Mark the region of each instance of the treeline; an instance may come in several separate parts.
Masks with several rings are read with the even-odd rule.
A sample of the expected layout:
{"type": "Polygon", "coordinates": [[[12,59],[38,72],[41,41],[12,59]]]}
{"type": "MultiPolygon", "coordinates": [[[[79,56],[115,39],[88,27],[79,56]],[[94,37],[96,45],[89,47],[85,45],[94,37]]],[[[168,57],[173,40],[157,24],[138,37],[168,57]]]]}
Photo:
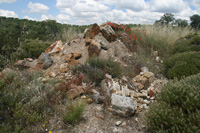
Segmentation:
{"type": "MultiPolygon", "coordinates": [[[[5,65],[5,61],[11,60],[10,59],[12,54],[18,50],[18,52],[20,48],[22,52],[22,45],[29,43],[34,42],[34,43],[38,41],[41,42],[38,44],[43,45],[44,42],[45,47],[47,47],[52,43],[59,38],[64,41],[66,41],[65,34],[68,30],[78,33],[83,33],[84,29],[88,27],[87,25],[83,26],[74,25],[66,24],[62,24],[58,23],[54,20],[49,20],[41,21],[41,22],[24,19],[12,18],[0,17],[0,67],[2,67],[5,65]]],[[[22,55],[18,58],[23,57],[22,55]]]]}
{"type": "Polygon", "coordinates": [[[171,13],[165,13],[160,19],[155,21],[155,24],[168,25],[176,26],[181,27],[191,26],[193,28],[199,30],[200,28],[200,16],[197,14],[193,14],[195,15],[190,16],[190,19],[191,23],[189,24],[187,20],[183,19],[175,19],[174,15],[171,13]]]}

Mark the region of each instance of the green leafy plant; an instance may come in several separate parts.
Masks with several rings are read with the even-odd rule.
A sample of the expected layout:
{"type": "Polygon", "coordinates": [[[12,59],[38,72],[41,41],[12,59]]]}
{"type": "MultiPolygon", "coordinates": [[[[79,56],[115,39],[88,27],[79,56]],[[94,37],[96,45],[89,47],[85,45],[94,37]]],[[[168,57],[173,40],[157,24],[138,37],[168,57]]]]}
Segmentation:
{"type": "Polygon", "coordinates": [[[146,114],[146,122],[148,127],[151,132],[164,132],[168,133],[175,132],[200,132],[200,124],[199,126],[200,120],[200,74],[190,76],[183,79],[179,81],[176,79],[173,81],[171,81],[163,87],[157,97],[156,102],[150,105],[150,107],[146,114]]]}

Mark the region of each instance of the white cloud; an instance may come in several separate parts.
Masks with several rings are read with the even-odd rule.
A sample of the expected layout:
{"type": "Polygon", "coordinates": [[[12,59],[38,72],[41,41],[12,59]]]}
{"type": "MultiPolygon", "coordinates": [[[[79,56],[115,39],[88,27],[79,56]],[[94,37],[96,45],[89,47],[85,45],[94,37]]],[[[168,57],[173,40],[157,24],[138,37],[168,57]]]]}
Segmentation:
{"type": "Polygon", "coordinates": [[[75,21],[73,22],[77,22],[77,24],[83,24],[87,23],[87,24],[91,23],[95,23],[95,21],[101,22],[103,22],[101,16],[106,12],[111,11],[109,7],[104,4],[101,3],[101,2],[94,0],[73,0],[75,1],[67,0],[57,0],[56,6],[60,9],[61,13],[63,13],[68,15],[75,21]]]}
{"type": "Polygon", "coordinates": [[[69,16],[65,14],[58,14],[57,16],[49,15],[42,15],[41,17],[41,21],[48,20],[48,19],[53,20],[55,20],[60,23],[69,23],[71,20],[70,16],[69,16]]]}
{"type": "Polygon", "coordinates": [[[159,18],[164,14],[162,13],[156,12],[152,12],[148,10],[145,10],[138,12],[127,9],[126,11],[128,16],[130,16],[132,20],[132,23],[137,24],[151,24],[155,22],[155,20],[161,19],[159,18]]]}
{"type": "Polygon", "coordinates": [[[117,9],[129,9],[135,11],[141,11],[147,8],[147,3],[143,0],[125,0],[127,1],[120,0],[116,0],[114,4],[115,4],[117,9]]]}
{"type": "Polygon", "coordinates": [[[26,19],[36,21],[37,19],[29,17],[30,16],[24,16],[23,19],[26,19]]]}
{"type": "Polygon", "coordinates": [[[17,0],[0,0],[0,4],[3,3],[12,3],[16,1],[17,0]]]}
{"type": "Polygon", "coordinates": [[[49,9],[49,7],[47,7],[47,6],[40,3],[35,3],[29,2],[28,6],[26,6],[30,9],[28,11],[24,11],[22,12],[29,13],[47,13],[49,9]]]}
{"type": "Polygon", "coordinates": [[[192,0],[192,4],[199,12],[200,14],[200,0],[192,0]]]}
{"type": "Polygon", "coordinates": [[[76,4],[77,0],[55,0],[57,1],[56,6],[59,8],[68,8],[76,4]]]}
{"type": "Polygon", "coordinates": [[[18,18],[18,16],[14,11],[4,10],[0,9],[0,16],[11,17],[18,18]]]}
{"type": "Polygon", "coordinates": [[[178,13],[182,11],[189,6],[182,0],[151,0],[150,3],[150,7],[151,11],[157,12],[168,13],[178,13]]]}

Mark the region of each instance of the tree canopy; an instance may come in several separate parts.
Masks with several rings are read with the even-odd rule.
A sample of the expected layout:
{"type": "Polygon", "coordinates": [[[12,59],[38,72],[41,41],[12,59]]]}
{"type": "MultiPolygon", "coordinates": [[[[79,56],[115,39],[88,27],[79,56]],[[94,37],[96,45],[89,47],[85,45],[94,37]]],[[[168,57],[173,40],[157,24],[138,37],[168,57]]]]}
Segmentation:
{"type": "Polygon", "coordinates": [[[194,28],[196,29],[200,29],[200,16],[196,14],[190,17],[191,23],[190,25],[194,28]]]}

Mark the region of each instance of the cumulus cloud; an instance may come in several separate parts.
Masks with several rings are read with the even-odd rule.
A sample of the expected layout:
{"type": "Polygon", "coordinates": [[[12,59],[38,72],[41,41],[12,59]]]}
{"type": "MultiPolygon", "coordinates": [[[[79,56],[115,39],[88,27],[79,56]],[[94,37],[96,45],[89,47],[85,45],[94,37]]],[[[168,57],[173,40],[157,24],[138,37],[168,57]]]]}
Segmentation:
{"type": "Polygon", "coordinates": [[[0,9],[0,16],[9,17],[19,18],[18,17],[18,16],[14,11],[4,10],[0,9]]]}
{"type": "Polygon", "coordinates": [[[42,15],[41,17],[41,21],[48,20],[55,20],[60,23],[69,23],[71,20],[70,16],[69,16],[65,14],[58,14],[57,16],[49,15],[42,15]]]}
{"type": "Polygon", "coordinates": [[[35,3],[29,2],[28,6],[26,6],[30,9],[27,11],[26,10],[22,12],[29,13],[47,13],[49,9],[50,8],[45,5],[40,3],[35,3]]]}
{"type": "Polygon", "coordinates": [[[77,2],[77,0],[55,0],[57,1],[56,6],[59,8],[68,8],[76,4],[77,2]]]}
{"type": "Polygon", "coordinates": [[[37,19],[29,17],[30,16],[24,16],[23,19],[26,19],[36,21],[37,19]]]}
{"type": "Polygon", "coordinates": [[[187,7],[189,6],[182,0],[152,0],[150,3],[150,7],[151,11],[157,12],[168,13],[178,13],[182,11],[187,7]]]}
{"type": "Polygon", "coordinates": [[[200,14],[200,0],[192,0],[192,4],[199,12],[200,14]]]}
{"type": "Polygon", "coordinates": [[[0,4],[3,3],[12,3],[16,1],[17,0],[0,0],[0,4]]]}
{"type": "Polygon", "coordinates": [[[186,0],[128,0],[124,1],[120,0],[67,0],[57,0],[56,7],[59,9],[61,13],[66,14],[74,21],[69,21],[78,24],[88,24],[97,23],[99,24],[106,21],[111,21],[125,23],[148,24],[152,24],[161,17],[165,13],[172,13],[174,14],[176,18],[186,19],[189,20],[189,17],[196,13],[198,13],[198,10],[191,9],[190,4],[191,6],[191,1],[192,1],[193,6],[197,8],[195,9],[200,9],[200,2],[199,0],[188,0],[190,1],[186,0]]]}

